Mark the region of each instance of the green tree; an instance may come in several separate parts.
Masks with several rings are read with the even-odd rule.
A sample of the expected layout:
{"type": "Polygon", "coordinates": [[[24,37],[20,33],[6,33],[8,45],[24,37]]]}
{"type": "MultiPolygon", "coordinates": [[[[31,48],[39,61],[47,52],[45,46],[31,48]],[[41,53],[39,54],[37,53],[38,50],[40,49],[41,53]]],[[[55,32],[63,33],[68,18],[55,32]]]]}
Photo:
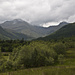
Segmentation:
{"type": "Polygon", "coordinates": [[[60,64],[63,64],[64,60],[64,55],[60,54],[59,56],[58,54],[58,60],[60,64]]]}
{"type": "Polygon", "coordinates": [[[62,43],[58,43],[56,44],[55,44],[53,48],[56,52],[58,54],[65,54],[66,52],[66,46],[62,43]]]}

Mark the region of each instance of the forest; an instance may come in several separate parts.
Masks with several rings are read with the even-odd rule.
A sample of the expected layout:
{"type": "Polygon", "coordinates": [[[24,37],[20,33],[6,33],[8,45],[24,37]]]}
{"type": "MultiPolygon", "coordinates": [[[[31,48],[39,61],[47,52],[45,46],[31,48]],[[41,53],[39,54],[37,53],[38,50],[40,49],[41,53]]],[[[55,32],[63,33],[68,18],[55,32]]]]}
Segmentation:
{"type": "Polygon", "coordinates": [[[25,41],[24,39],[20,40],[0,40],[0,72],[16,71],[21,69],[36,68],[36,67],[55,66],[59,64],[61,65],[65,63],[65,58],[68,58],[67,53],[70,49],[75,49],[75,37],[67,37],[69,38],[54,39],[43,41],[45,40],[40,41],[42,40],[25,41]]]}

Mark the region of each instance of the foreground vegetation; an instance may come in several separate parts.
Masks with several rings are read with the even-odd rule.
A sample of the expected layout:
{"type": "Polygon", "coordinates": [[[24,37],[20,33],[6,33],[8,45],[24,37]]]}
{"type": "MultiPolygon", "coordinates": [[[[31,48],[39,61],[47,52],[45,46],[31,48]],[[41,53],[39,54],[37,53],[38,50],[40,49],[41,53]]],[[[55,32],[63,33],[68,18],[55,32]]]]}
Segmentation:
{"type": "MultiPolygon", "coordinates": [[[[66,74],[70,75],[74,75],[75,74],[74,69],[75,71],[75,38],[63,38],[63,39],[46,41],[30,41],[28,42],[27,40],[27,42],[23,40],[19,41],[21,40],[17,40],[15,44],[14,41],[12,45],[13,47],[13,51],[12,49],[10,53],[8,49],[8,53],[7,51],[8,47],[4,47],[5,51],[5,54],[4,51],[2,52],[1,52],[0,56],[1,54],[0,58],[1,56],[0,61],[0,73],[1,71],[0,75],[8,75],[6,74],[11,75],[68,75],[66,74]],[[15,45],[16,43],[16,47],[15,45]],[[3,73],[4,72],[6,73],[3,73]]],[[[2,44],[0,46],[2,46],[3,42],[2,44]]],[[[6,42],[5,40],[4,42],[6,42]]],[[[1,50],[2,51],[2,47],[1,50]]]]}
{"type": "Polygon", "coordinates": [[[46,67],[38,68],[34,68],[22,70],[15,71],[3,73],[0,73],[0,75],[74,75],[75,73],[75,67],[59,66],[53,67],[49,66],[51,67],[46,67]]]}
{"type": "Polygon", "coordinates": [[[0,73],[0,75],[74,75],[75,73],[75,58],[71,59],[71,57],[75,57],[75,55],[71,55],[74,53],[75,53],[75,48],[73,48],[69,50],[66,55],[68,57],[65,58],[65,62],[63,64],[59,64],[54,66],[48,66],[36,68],[24,69],[19,70],[15,71],[11,71],[3,73],[0,73]],[[69,55],[70,53],[70,57],[69,55]]]}

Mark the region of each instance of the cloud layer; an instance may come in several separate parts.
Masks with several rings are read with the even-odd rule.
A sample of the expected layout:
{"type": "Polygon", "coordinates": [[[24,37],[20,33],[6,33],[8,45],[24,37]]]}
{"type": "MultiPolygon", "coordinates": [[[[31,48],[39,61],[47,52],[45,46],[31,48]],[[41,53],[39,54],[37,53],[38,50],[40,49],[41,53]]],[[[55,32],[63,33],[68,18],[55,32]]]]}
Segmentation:
{"type": "Polygon", "coordinates": [[[62,21],[65,21],[63,20],[70,22],[75,22],[75,8],[74,10],[75,4],[75,0],[0,0],[0,22],[7,20],[11,20],[16,18],[20,18],[27,21],[32,23],[33,24],[41,24],[50,22],[48,23],[54,23],[62,21]]]}

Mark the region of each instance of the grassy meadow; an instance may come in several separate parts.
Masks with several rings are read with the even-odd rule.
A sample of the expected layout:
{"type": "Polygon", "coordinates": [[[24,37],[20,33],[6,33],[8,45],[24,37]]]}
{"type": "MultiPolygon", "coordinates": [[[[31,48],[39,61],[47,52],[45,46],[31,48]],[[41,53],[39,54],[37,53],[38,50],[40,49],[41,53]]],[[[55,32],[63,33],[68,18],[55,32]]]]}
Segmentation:
{"type": "Polygon", "coordinates": [[[68,50],[64,59],[64,63],[62,64],[58,64],[54,66],[48,66],[36,68],[23,69],[15,71],[6,72],[4,73],[0,73],[0,75],[75,75],[75,48],[72,48],[68,50]]]}

